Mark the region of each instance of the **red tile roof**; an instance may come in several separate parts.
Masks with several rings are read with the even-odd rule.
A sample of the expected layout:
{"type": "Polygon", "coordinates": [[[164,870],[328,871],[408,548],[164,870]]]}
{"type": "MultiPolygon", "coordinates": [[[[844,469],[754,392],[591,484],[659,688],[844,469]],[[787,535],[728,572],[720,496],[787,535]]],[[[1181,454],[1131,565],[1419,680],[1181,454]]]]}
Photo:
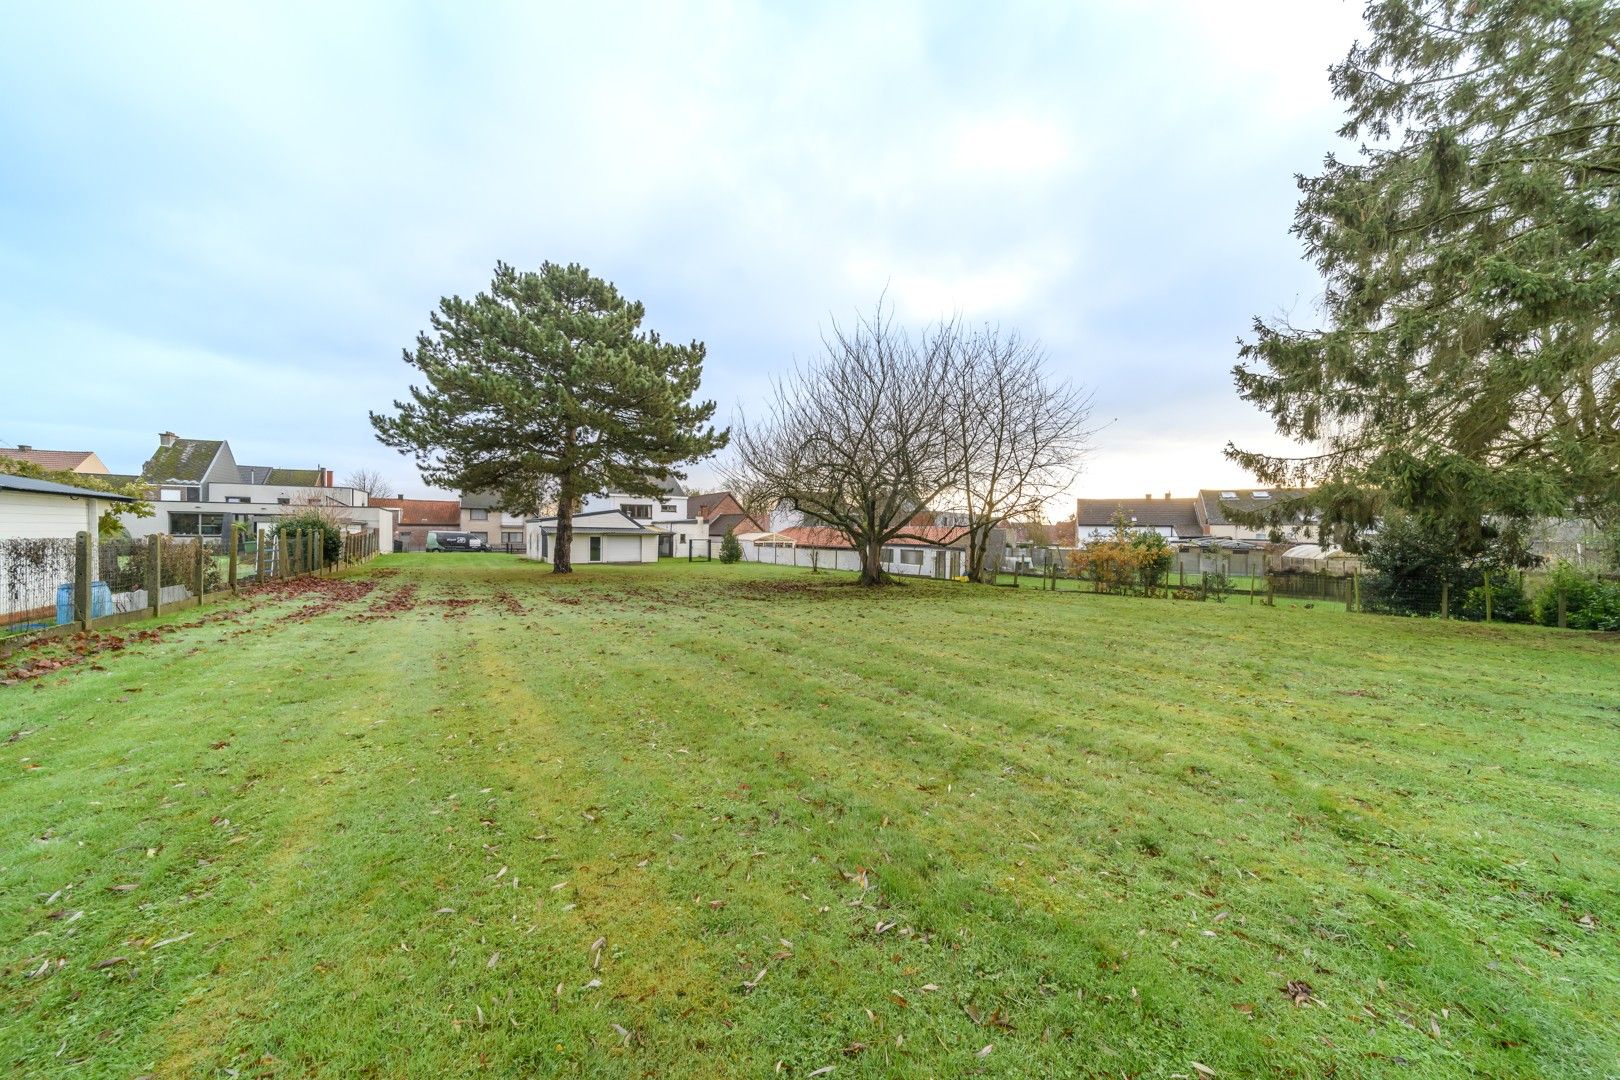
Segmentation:
{"type": "Polygon", "coordinates": [[[458,500],[438,500],[383,498],[369,499],[370,505],[400,510],[399,525],[404,526],[443,526],[453,529],[460,526],[460,504],[458,500]]]}
{"type": "MultiPolygon", "coordinates": [[[[968,532],[967,528],[952,526],[912,525],[907,527],[906,536],[887,541],[887,545],[900,546],[948,546],[961,540],[968,532]]],[[[780,535],[792,538],[799,546],[853,550],[853,546],[842,532],[830,527],[820,526],[794,526],[780,530],[780,535]]]]}
{"type": "Polygon", "coordinates": [[[44,450],[0,447],[0,456],[28,462],[46,469],[53,470],[73,471],[79,468],[93,453],[84,451],[44,450]]]}

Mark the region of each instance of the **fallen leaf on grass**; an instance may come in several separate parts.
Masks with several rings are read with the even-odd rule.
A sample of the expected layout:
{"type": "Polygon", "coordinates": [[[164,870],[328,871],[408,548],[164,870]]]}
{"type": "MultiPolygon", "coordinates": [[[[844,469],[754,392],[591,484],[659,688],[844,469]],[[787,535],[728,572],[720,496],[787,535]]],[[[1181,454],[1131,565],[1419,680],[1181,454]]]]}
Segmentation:
{"type": "Polygon", "coordinates": [[[1215,1071],[1209,1067],[1197,1061],[1189,1062],[1195,1071],[1201,1076],[1213,1077],[1217,1075],[1215,1071]]]}
{"type": "Polygon", "coordinates": [[[988,1044],[976,1052],[976,1056],[982,1058],[986,1058],[992,1053],[994,1048],[993,1044],[988,1044]]]}
{"type": "Polygon", "coordinates": [[[117,892],[127,892],[135,889],[139,886],[134,883],[127,883],[125,884],[117,884],[108,886],[108,891],[117,892]]]}
{"type": "Polygon", "coordinates": [[[1289,997],[1293,1003],[1300,1006],[1307,1006],[1311,1004],[1313,992],[1309,984],[1301,980],[1289,980],[1284,987],[1278,989],[1289,997]]]}
{"type": "Polygon", "coordinates": [[[98,970],[110,967],[126,962],[126,958],[122,956],[115,956],[98,961],[91,965],[91,970],[98,970]]]}
{"type": "Polygon", "coordinates": [[[743,983],[744,988],[749,991],[757,987],[763,980],[767,972],[768,968],[761,968],[753,979],[743,983]]]}
{"type": "Polygon", "coordinates": [[[834,1071],[834,1066],[828,1065],[815,1070],[807,1074],[807,1079],[825,1075],[834,1071]]]}

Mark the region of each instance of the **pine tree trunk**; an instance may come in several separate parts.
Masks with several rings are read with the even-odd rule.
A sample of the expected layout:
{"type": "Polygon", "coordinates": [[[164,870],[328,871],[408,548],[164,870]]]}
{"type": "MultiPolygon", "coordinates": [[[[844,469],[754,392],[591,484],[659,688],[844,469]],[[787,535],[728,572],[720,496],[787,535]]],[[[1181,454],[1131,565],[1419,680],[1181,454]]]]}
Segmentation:
{"type": "Polygon", "coordinates": [[[571,557],[571,547],[573,535],[573,492],[568,480],[564,479],[559,488],[556,541],[553,553],[553,574],[568,574],[572,572],[571,557]]]}

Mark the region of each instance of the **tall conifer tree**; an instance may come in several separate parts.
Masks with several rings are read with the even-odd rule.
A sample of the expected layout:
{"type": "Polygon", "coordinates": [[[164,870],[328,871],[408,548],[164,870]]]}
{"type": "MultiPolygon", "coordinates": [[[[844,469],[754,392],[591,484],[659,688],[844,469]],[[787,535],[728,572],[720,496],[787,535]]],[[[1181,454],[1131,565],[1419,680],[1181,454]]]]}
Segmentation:
{"type": "Polygon", "coordinates": [[[577,265],[547,263],[531,273],[498,263],[490,289],[467,301],[456,295],[442,300],[405,361],[420,371],[426,385],[410,387],[410,401],[395,401],[393,415],[370,414],[381,442],[414,455],[426,483],[464,491],[498,491],[509,513],[535,512],[544,498],[554,496],[559,511],[553,565],[557,573],[571,573],[572,517],[581,499],[594,492],[617,491],[656,497],[659,478],[725,447],[729,433],[712,428],[713,401],[696,401],[706,349],[700,341],[676,346],[641,328],[645,307],[622,297],[614,286],[577,265]]]}
{"type": "Polygon", "coordinates": [[[1341,135],[1367,141],[1351,160],[1328,159],[1323,174],[1303,179],[1294,229],[1326,279],[1325,330],[1257,320],[1234,371],[1240,394],[1269,413],[1281,433],[1318,445],[1320,456],[1290,459],[1228,447],[1228,455],[1271,484],[1321,483],[1327,525],[1362,526],[1379,507],[1368,492],[1477,541],[1484,521],[1575,513],[1612,523],[1620,518],[1620,40],[1620,5],[1597,0],[1378,0],[1365,9],[1370,40],[1332,70],[1332,85],[1350,113],[1341,135]]]}

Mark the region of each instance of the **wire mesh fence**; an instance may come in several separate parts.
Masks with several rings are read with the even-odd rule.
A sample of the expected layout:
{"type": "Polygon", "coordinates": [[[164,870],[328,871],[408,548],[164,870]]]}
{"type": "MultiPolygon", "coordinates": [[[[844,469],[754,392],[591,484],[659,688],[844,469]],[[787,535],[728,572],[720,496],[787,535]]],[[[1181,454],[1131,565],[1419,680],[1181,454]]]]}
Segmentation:
{"type": "Polygon", "coordinates": [[[1192,570],[1203,564],[1178,558],[1147,573],[1120,574],[1090,561],[1056,552],[1034,559],[1022,558],[1011,573],[1000,574],[997,584],[1100,594],[1122,594],[1197,601],[1236,602],[1273,607],[1302,607],[1337,612],[1489,622],[1536,622],[1546,626],[1605,630],[1620,629],[1620,575],[1607,575],[1565,565],[1538,575],[1518,569],[1462,568],[1440,573],[1429,567],[1401,574],[1363,572],[1357,565],[1338,570],[1267,567],[1260,563],[1215,561],[1213,569],[1192,570]],[[1226,567],[1235,565],[1252,572],[1231,574],[1226,567]]]}
{"type": "Polygon", "coordinates": [[[78,543],[74,537],[61,538],[13,538],[0,540],[0,614],[0,634],[16,633],[56,624],[62,618],[71,619],[75,616],[72,584],[77,573],[78,543]],[[66,594],[62,592],[64,582],[68,583],[66,594]]]}
{"type": "Polygon", "coordinates": [[[99,539],[85,532],[71,537],[0,539],[0,637],[67,627],[90,627],[102,620],[140,617],[272,579],[327,571],[369,558],[379,550],[376,532],[328,535],[295,529],[280,534],[267,533],[249,540],[158,535],[99,539]]]}

